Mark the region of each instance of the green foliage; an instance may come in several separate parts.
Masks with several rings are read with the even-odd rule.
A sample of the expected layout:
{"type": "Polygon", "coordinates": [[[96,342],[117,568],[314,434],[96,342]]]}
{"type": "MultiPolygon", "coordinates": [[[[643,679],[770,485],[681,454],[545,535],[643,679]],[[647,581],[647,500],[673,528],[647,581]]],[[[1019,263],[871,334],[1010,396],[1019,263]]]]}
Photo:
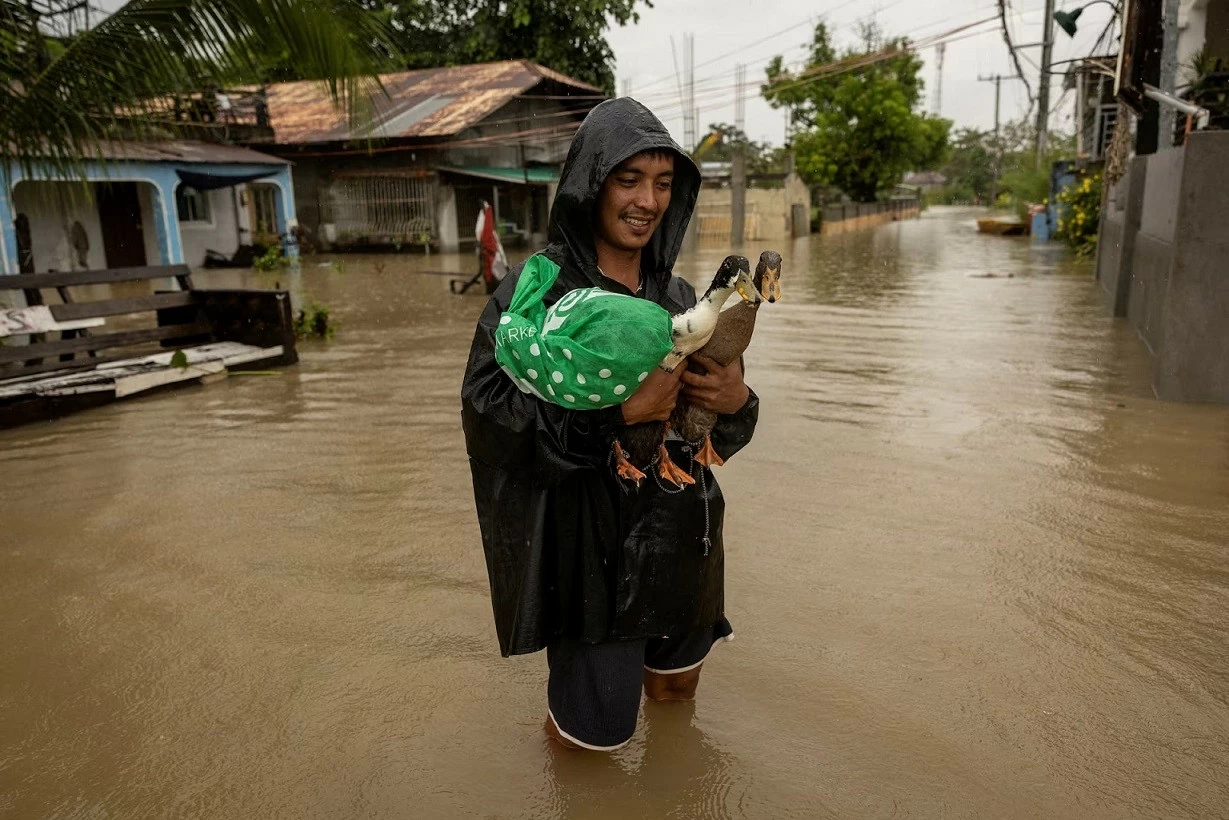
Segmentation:
{"type": "Polygon", "coordinates": [[[317,338],[326,340],[332,338],[335,332],[337,323],[330,319],[330,312],[328,307],[318,302],[313,301],[304,309],[300,310],[294,321],[294,332],[299,339],[317,338]]]}
{"type": "Polygon", "coordinates": [[[951,122],[922,114],[922,60],[907,49],[906,39],[885,40],[875,25],[862,28],[862,46],[837,53],[824,23],[816,25],[807,68],[796,75],[786,71],[781,57],[774,57],[766,70],[767,80],[760,91],[774,108],[789,106],[793,124],[799,128],[793,142],[799,172],[811,184],[835,185],[857,201],[874,201],[879,192],[897,184],[907,171],[933,168],[945,159],[951,122]],[[886,58],[835,74],[829,66],[837,61],[858,61],[872,54],[886,58]]]}
{"type": "MultiPolygon", "coordinates": [[[[731,162],[736,149],[743,148],[747,175],[784,174],[787,148],[780,146],[776,146],[751,140],[745,132],[732,125],[723,123],[714,123],[709,126],[710,133],[716,132],[721,134],[721,138],[696,158],[700,161],[713,162],[731,162]]],[[[765,187],[756,183],[753,187],[765,187]]]]}
{"type": "Polygon", "coordinates": [[[967,128],[957,131],[951,143],[948,162],[941,169],[948,182],[947,186],[931,200],[943,204],[983,203],[988,201],[994,177],[995,156],[992,133],[967,128]]]}
{"type": "Polygon", "coordinates": [[[97,154],[97,142],[105,138],[164,138],[174,134],[178,124],[166,113],[166,98],[237,82],[262,83],[270,55],[288,54],[297,78],[323,80],[338,107],[359,123],[366,121],[376,73],[389,65],[394,51],[391,34],[380,16],[363,9],[362,0],[131,0],[90,29],[75,31],[59,39],[49,36],[47,18],[72,14],[70,0],[0,0],[0,131],[0,162],[13,161],[28,169],[36,157],[43,157],[58,170],[83,175],[83,159],[97,154]]]}
{"type": "Polygon", "coordinates": [[[182,369],[186,369],[189,364],[186,354],[183,350],[176,350],[173,354],[170,361],[170,366],[182,369]]]}
{"type": "Polygon", "coordinates": [[[604,35],[608,25],[638,23],[637,0],[403,0],[368,0],[369,6],[379,11],[397,33],[397,44],[409,68],[433,67],[508,59],[529,59],[614,94],[615,87],[614,54],[604,35]]]}
{"type": "Polygon", "coordinates": [[[266,272],[272,272],[286,267],[288,263],[286,259],[282,256],[281,248],[277,245],[273,245],[262,255],[253,259],[253,268],[259,271],[266,272]]]}
{"type": "Polygon", "coordinates": [[[1088,255],[1096,252],[1102,193],[1102,176],[1098,170],[1084,175],[1056,196],[1058,220],[1055,236],[1065,241],[1080,255],[1088,255]]]}
{"type": "Polygon", "coordinates": [[[1051,132],[1048,136],[1048,152],[1041,168],[1037,168],[1035,148],[1035,127],[1022,121],[1007,123],[1002,127],[997,145],[993,132],[973,129],[960,129],[952,140],[949,159],[941,170],[948,179],[948,186],[932,195],[931,201],[947,204],[984,204],[1013,206],[1022,219],[1026,216],[1030,204],[1043,204],[1049,195],[1050,167],[1055,160],[1073,158],[1075,151],[1074,135],[1051,132]],[[996,153],[1001,152],[1001,175],[998,187],[998,203],[989,203],[994,176],[996,153]]]}

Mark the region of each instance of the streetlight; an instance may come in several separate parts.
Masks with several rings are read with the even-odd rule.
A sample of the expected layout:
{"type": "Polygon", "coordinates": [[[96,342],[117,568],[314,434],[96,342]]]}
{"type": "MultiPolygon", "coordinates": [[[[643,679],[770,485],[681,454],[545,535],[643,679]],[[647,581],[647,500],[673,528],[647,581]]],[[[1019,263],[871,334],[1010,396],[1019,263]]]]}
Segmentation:
{"type": "Polygon", "coordinates": [[[1102,3],[1113,6],[1116,15],[1118,12],[1118,5],[1110,0],[1093,0],[1093,2],[1088,3],[1071,11],[1058,11],[1054,13],[1053,18],[1060,28],[1070,37],[1074,37],[1077,31],[1077,21],[1085,9],[1092,5],[1102,3]]]}

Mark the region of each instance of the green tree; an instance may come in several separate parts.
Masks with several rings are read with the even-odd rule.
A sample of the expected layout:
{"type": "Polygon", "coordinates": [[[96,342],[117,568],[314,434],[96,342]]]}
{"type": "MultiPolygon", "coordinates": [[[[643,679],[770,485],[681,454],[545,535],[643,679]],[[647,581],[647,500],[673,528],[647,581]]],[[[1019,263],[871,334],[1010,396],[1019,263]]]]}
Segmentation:
{"type": "Polygon", "coordinates": [[[948,162],[940,170],[948,180],[945,190],[940,192],[937,199],[947,203],[988,201],[994,177],[995,154],[993,133],[966,128],[956,132],[951,142],[948,162]]]}
{"type": "Polygon", "coordinates": [[[175,124],[166,115],[166,98],[237,82],[263,82],[270,55],[290,54],[296,78],[321,80],[337,104],[357,120],[365,118],[371,92],[378,90],[377,71],[390,65],[396,51],[385,23],[354,0],[132,0],[91,27],[74,25],[71,17],[81,6],[68,0],[0,0],[0,169],[10,162],[28,165],[38,157],[65,173],[80,173],[82,158],[92,155],[99,140],[116,137],[143,138],[173,135],[175,124]]]}
{"type": "Polygon", "coordinates": [[[778,174],[784,172],[786,148],[782,147],[775,147],[768,143],[751,140],[745,132],[735,126],[724,123],[714,123],[709,126],[709,135],[701,143],[702,149],[695,154],[696,161],[731,162],[736,148],[741,147],[744,151],[747,173],[752,175],[763,174],[778,174]],[[706,144],[712,135],[720,135],[709,148],[706,144]]]}
{"type": "Polygon", "coordinates": [[[611,24],[625,25],[639,21],[638,0],[428,0],[364,0],[385,15],[397,35],[397,42],[409,68],[431,67],[508,59],[529,59],[614,94],[615,87],[614,54],[604,34],[611,24]]]}
{"type": "Polygon", "coordinates": [[[1047,152],[1040,166],[1037,162],[1035,148],[1035,126],[1025,121],[1009,122],[1002,130],[1001,141],[1003,154],[1001,164],[1000,199],[1005,197],[1022,218],[1026,215],[1029,205],[1046,203],[1050,194],[1050,176],[1052,164],[1056,161],[1075,158],[1075,135],[1058,132],[1047,132],[1047,152]]]}
{"type": "Polygon", "coordinates": [[[863,26],[861,46],[837,53],[826,26],[822,22],[815,27],[807,67],[795,74],[787,71],[780,56],[773,58],[766,70],[767,80],[760,91],[774,108],[788,106],[792,123],[798,128],[793,141],[799,172],[812,184],[835,185],[857,201],[873,201],[881,191],[898,183],[907,171],[933,168],[944,160],[951,123],[947,120],[929,117],[920,111],[922,100],[921,60],[908,49],[908,41],[902,38],[886,40],[875,25],[863,26]]]}

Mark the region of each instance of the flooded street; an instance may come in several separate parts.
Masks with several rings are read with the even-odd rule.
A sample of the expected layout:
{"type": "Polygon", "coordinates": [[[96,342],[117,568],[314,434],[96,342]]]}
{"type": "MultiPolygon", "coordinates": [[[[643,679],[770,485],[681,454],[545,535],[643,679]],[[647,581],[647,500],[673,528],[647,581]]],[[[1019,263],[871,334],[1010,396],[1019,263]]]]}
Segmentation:
{"type": "MultiPolygon", "coordinates": [[[[473,257],[342,257],[344,270],[305,262],[303,274],[202,273],[198,285],[281,285],[329,305],[341,323],[334,341],[301,344],[302,363],[277,375],[245,377],[109,405],[59,421],[0,432],[0,817],[377,818],[1225,817],[1229,791],[1229,408],[1161,403],[1152,397],[1146,353],[1129,328],[1106,317],[1086,264],[1018,240],[977,235],[971,210],[931,210],[918,220],[783,247],[785,301],[762,309],[746,378],[764,402],[755,441],[717,474],[726,494],[726,611],[738,635],[709,658],[695,706],[647,703],[632,745],[611,756],[562,753],[544,741],[546,657],[499,658],[460,424],[459,383],[482,296],[450,296],[446,278],[412,273],[425,268],[472,271],[473,257]]],[[[710,278],[726,249],[713,247],[683,257],[691,281],[710,278]]]]}

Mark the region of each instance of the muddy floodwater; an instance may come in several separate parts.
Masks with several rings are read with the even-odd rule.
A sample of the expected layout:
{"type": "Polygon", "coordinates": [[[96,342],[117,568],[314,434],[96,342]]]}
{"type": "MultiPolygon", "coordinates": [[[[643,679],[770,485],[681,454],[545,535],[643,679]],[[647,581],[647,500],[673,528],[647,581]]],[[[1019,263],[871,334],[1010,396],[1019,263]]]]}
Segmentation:
{"type": "MultiPolygon", "coordinates": [[[[1229,803],[1229,408],[1162,403],[1152,398],[1145,350],[1129,329],[1105,317],[1087,265],[1021,240],[978,236],[971,211],[931,210],[922,219],[783,247],[785,302],[764,307],[748,359],[748,380],[763,400],[755,441],[718,473],[727,497],[727,608],[738,639],[714,650],[694,705],[646,704],[634,742],[613,756],[559,752],[544,741],[545,657],[499,658],[459,421],[459,381],[482,296],[450,296],[445,278],[415,271],[473,268],[473,256],[345,257],[342,270],[308,259],[301,274],[203,273],[201,284],[284,286],[329,305],[341,323],[334,341],[301,345],[302,363],[283,372],[159,394],[0,434],[0,810],[2,818],[489,818],[1226,817],[1229,803]]],[[[724,249],[690,252],[680,265],[693,282],[712,274],[724,249]]]]}

